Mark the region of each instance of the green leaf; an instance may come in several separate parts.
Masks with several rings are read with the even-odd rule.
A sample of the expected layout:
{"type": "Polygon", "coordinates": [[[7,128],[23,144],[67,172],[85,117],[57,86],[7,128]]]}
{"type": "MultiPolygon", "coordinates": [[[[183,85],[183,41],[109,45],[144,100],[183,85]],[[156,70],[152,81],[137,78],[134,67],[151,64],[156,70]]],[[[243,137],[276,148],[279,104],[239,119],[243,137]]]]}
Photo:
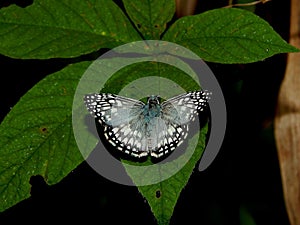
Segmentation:
{"type": "Polygon", "coordinates": [[[206,135],[208,130],[208,123],[200,130],[200,137],[197,133],[189,140],[188,147],[185,153],[177,159],[173,161],[162,164],[157,164],[154,168],[138,169],[132,167],[125,161],[123,161],[127,172],[130,176],[135,184],[140,184],[142,181],[154,179],[153,176],[168,174],[172,174],[180,168],[179,172],[167,179],[155,184],[144,186],[138,186],[140,193],[146,198],[159,225],[168,224],[173,213],[174,208],[182,190],[188,182],[189,178],[192,173],[204,150],[205,146],[206,135]],[[195,151],[189,146],[196,146],[195,151]],[[182,163],[187,163],[182,168],[181,167],[182,163]]]}
{"type": "MultiPolygon", "coordinates": [[[[174,161],[157,166],[153,165],[149,160],[144,163],[136,163],[122,159],[122,161],[127,173],[138,187],[139,191],[148,201],[154,215],[160,224],[167,224],[170,219],[180,193],[184,186],[186,185],[196,163],[201,156],[205,143],[205,136],[207,132],[207,126],[201,130],[199,139],[199,132],[188,140],[188,147],[183,155],[174,161]],[[152,184],[147,186],[141,186],[139,185],[152,184]],[[195,153],[193,151],[196,146],[195,153]],[[160,197],[155,197],[160,194],[160,197]]],[[[181,65],[177,68],[168,64],[159,62],[147,61],[132,64],[119,70],[108,80],[101,91],[104,92],[114,93],[133,98],[140,99],[144,97],[148,94],[159,94],[163,99],[167,99],[177,94],[190,90],[199,90],[199,83],[186,74],[193,74],[188,68],[181,65]]],[[[117,60],[117,62],[121,61],[122,59],[117,60]]]]}
{"type": "Polygon", "coordinates": [[[25,8],[21,8],[15,5],[0,9],[0,53],[15,58],[36,58],[43,59],[47,58],[74,57],[95,51],[101,48],[111,48],[129,42],[140,40],[141,38],[133,27],[120,8],[111,0],[35,0],[33,4],[25,8]]]}
{"type": "Polygon", "coordinates": [[[188,48],[193,51],[203,59],[207,61],[222,63],[249,63],[265,59],[279,53],[298,52],[298,49],[286,43],[273,29],[267,22],[249,11],[240,9],[227,8],[217,9],[205,12],[199,15],[184,17],[176,21],[164,35],[162,40],[174,42],[188,48]]]}
{"type": "Polygon", "coordinates": [[[256,225],[254,218],[252,216],[248,210],[245,206],[241,206],[240,209],[240,225],[256,225]]]}
{"type": "Polygon", "coordinates": [[[153,1],[145,0],[123,0],[124,5],[127,12],[130,17],[138,29],[143,35],[145,39],[160,39],[160,36],[166,28],[166,24],[171,20],[175,12],[175,0],[151,0],[153,1]]]}
{"type": "MultiPolygon", "coordinates": [[[[199,90],[199,84],[188,75],[181,70],[173,66],[164,63],[158,62],[142,62],[129,65],[115,73],[107,82],[101,92],[110,92],[118,94],[120,91],[126,95],[131,95],[130,97],[134,98],[138,98],[137,95],[146,96],[146,95],[159,94],[163,98],[168,98],[186,91],[195,90],[199,90]],[[172,89],[176,92],[174,93],[169,89],[172,89]],[[178,90],[176,91],[176,87],[178,90]]],[[[186,68],[190,75],[195,72],[186,68]]]]}
{"type": "Polygon", "coordinates": [[[54,184],[58,182],[79,164],[84,160],[78,149],[73,135],[72,124],[72,105],[74,92],[81,75],[89,65],[89,61],[68,66],[62,70],[46,77],[25,94],[4,119],[0,126],[0,211],[5,210],[20,201],[30,196],[30,187],[29,180],[32,175],[42,175],[48,184],[54,184]]]}

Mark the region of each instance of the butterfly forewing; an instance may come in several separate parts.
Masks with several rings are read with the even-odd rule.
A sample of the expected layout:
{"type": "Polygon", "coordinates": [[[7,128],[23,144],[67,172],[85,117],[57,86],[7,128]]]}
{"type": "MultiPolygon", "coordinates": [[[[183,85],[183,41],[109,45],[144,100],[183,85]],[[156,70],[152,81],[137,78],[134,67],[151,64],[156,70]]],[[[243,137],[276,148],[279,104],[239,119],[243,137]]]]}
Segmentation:
{"type": "Polygon", "coordinates": [[[101,94],[89,94],[85,96],[84,100],[88,110],[94,117],[98,119],[101,124],[105,123],[106,125],[117,126],[121,124],[128,123],[128,121],[132,119],[132,117],[137,116],[140,110],[144,105],[144,103],[140,101],[120,96],[112,94],[99,93],[101,94]]]}
{"type": "Polygon", "coordinates": [[[171,123],[175,123],[180,125],[189,123],[189,122],[195,118],[195,116],[207,106],[209,98],[210,93],[206,91],[193,91],[195,92],[190,92],[176,96],[162,103],[162,115],[163,119],[170,121],[171,123]]]}

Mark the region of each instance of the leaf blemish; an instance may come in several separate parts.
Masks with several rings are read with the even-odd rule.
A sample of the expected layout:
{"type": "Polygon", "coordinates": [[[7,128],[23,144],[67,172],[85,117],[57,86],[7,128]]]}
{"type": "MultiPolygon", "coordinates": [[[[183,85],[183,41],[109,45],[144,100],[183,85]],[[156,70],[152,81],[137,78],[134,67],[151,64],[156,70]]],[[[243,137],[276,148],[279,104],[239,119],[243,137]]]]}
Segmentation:
{"type": "Polygon", "coordinates": [[[62,91],[63,91],[62,95],[67,95],[67,90],[63,85],[62,87],[62,91]]]}
{"type": "Polygon", "coordinates": [[[42,127],[39,128],[39,131],[44,134],[46,134],[48,131],[47,127],[42,126],[42,127]]]}
{"type": "Polygon", "coordinates": [[[156,192],[156,198],[160,198],[161,196],[161,192],[162,191],[158,190],[156,192]]]}

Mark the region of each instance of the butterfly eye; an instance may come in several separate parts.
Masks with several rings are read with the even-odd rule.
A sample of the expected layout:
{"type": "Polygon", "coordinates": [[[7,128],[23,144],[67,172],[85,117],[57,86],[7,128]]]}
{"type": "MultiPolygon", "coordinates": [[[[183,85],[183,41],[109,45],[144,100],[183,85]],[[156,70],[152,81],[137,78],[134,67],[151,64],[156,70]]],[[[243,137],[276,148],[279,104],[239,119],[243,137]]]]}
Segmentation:
{"type": "Polygon", "coordinates": [[[159,104],[159,100],[158,96],[154,95],[151,95],[148,99],[148,104],[159,104]]]}

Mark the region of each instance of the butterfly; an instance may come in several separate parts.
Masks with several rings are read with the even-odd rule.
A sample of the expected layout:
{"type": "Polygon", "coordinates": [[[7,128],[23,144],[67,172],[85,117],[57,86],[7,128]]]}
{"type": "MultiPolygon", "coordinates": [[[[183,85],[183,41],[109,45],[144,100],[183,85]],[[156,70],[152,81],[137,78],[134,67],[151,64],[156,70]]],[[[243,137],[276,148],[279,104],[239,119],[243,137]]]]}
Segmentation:
{"type": "Polygon", "coordinates": [[[168,155],[172,152],[186,139],[189,128],[189,123],[195,119],[199,112],[204,110],[208,105],[211,93],[207,91],[193,91],[175,96],[161,103],[159,96],[155,95],[149,96],[146,104],[141,101],[114,94],[106,93],[94,93],[85,95],[84,100],[86,106],[88,110],[96,119],[103,128],[103,133],[106,140],[113,146],[127,155],[140,158],[150,155],[155,158],[160,158],[168,155]]]}

